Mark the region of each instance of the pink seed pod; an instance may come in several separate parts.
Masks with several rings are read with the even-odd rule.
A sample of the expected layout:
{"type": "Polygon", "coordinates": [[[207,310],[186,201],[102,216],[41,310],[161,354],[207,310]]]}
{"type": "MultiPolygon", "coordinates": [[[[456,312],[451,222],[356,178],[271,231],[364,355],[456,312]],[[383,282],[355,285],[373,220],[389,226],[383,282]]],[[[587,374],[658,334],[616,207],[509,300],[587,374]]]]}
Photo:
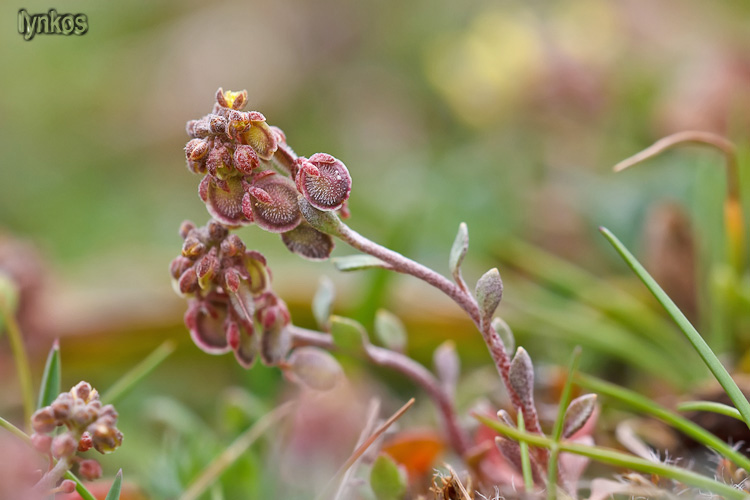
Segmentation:
{"type": "Polygon", "coordinates": [[[243,213],[243,201],[244,191],[241,180],[235,177],[227,180],[223,183],[220,183],[208,176],[205,188],[205,200],[208,212],[218,221],[228,226],[238,226],[246,223],[243,213]]]}
{"type": "Polygon", "coordinates": [[[233,164],[236,169],[246,175],[250,175],[254,169],[259,167],[260,164],[258,156],[254,149],[249,145],[241,145],[236,146],[233,156],[233,164]]]}
{"type": "Polygon", "coordinates": [[[252,218],[259,227],[270,232],[281,233],[288,231],[294,228],[300,223],[302,216],[297,203],[297,193],[291,181],[277,174],[262,177],[248,189],[242,200],[242,211],[248,218],[252,218]]]}
{"type": "Polygon", "coordinates": [[[307,160],[301,159],[296,181],[297,188],[308,201],[312,205],[320,210],[328,211],[339,209],[348,198],[351,190],[352,182],[349,172],[344,164],[332,156],[324,153],[316,153],[307,160]]]}
{"type": "Polygon", "coordinates": [[[224,305],[222,309],[213,308],[214,315],[206,306],[207,305],[197,300],[192,300],[189,304],[184,319],[194,343],[203,351],[210,354],[223,354],[227,352],[231,349],[228,344],[223,326],[226,316],[226,306],[224,305]]]}
{"type": "Polygon", "coordinates": [[[195,138],[188,142],[185,147],[186,159],[189,161],[197,161],[205,157],[209,149],[207,141],[203,139],[199,139],[195,138]]]}
{"type": "Polygon", "coordinates": [[[312,261],[322,261],[328,259],[334,247],[333,238],[329,235],[323,233],[315,229],[303,220],[296,228],[281,235],[282,241],[290,251],[312,261]]]}

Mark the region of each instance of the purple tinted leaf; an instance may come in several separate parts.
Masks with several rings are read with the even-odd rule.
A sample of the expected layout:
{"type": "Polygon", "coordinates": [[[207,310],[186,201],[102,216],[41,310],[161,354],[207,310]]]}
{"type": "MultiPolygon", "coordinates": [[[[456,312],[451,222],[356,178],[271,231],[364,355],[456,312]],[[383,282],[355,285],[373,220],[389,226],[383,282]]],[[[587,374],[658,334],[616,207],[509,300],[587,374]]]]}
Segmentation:
{"type": "Polygon", "coordinates": [[[495,312],[501,300],[503,291],[503,284],[499,272],[496,267],[488,271],[478,280],[475,290],[475,296],[481,312],[483,322],[489,321],[495,312]]]}
{"type": "Polygon", "coordinates": [[[509,378],[510,383],[514,390],[521,400],[524,405],[533,405],[534,376],[532,360],[523,347],[519,347],[511,363],[509,378]]]}
{"type": "Polygon", "coordinates": [[[573,400],[568,407],[565,414],[564,420],[562,438],[568,438],[581,429],[586,423],[594,412],[597,397],[596,394],[588,394],[579,397],[573,400]]]}
{"type": "Polygon", "coordinates": [[[328,235],[318,231],[305,222],[301,222],[296,228],[281,235],[283,242],[290,251],[309,260],[316,261],[322,261],[328,259],[334,247],[333,239],[328,235]]]}
{"type": "Polygon", "coordinates": [[[342,376],[342,369],[338,362],[331,354],[324,350],[319,348],[306,346],[294,350],[289,358],[288,362],[294,375],[298,381],[313,389],[323,391],[333,388],[337,382],[342,376]]]}

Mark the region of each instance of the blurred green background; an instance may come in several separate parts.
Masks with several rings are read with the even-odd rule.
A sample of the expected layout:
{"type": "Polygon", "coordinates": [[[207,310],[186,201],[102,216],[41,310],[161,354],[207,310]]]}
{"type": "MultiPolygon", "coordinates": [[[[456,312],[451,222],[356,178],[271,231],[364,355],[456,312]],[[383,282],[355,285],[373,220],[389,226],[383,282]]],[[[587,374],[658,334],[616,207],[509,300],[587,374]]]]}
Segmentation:
{"type": "MultiPolygon", "coordinates": [[[[230,357],[209,357],[193,346],[180,322],[184,304],[171,290],[167,267],[182,245],[176,229],[184,218],[203,224],[208,217],[196,193],[199,180],[184,168],[185,121],[209,113],[216,88],[249,90],[249,105],[285,131],[289,144],[302,156],[324,151],[346,162],[353,178],[351,227],[444,273],[450,245],[460,221],[468,223],[472,246],[463,273],[471,283],[488,267],[499,266],[506,283],[506,300],[499,310],[537,361],[555,364],[567,358],[572,343],[585,343],[584,365],[613,377],[655,375],[660,359],[633,366],[628,354],[606,344],[613,328],[628,338],[642,338],[637,325],[614,320],[575,293],[579,283],[606,284],[641,298],[646,296],[596,230],[602,224],[616,232],[654,272],[673,258],[694,281],[685,283],[673,272],[664,278],[686,294],[682,302],[700,325],[721,329],[721,318],[706,295],[725,256],[721,206],[726,184],[721,155],[693,147],[667,154],[617,176],[610,167],[665,135],[687,129],[714,131],[734,140],[745,160],[750,129],[750,6],[747,2],[562,0],[542,2],[416,0],[368,2],[283,0],[278,2],[198,1],[65,2],[52,6],[60,12],[86,13],[90,30],[83,37],[40,35],[27,43],[15,29],[18,6],[3,6],[0,36],[0,236],[6,246],[5,259],[24,271],[30,284],[24,321],[36,377],[53,337],[61,337],[65,386],[84,378],[103,389],[167,337],[179,341],[178,353],[123,403],[121,421],[128,437],[122,452],[105,460],[107,470],[121,466],[138,478],[148,477],[154,463],[142,459],[143,449],[155,446],[144,426],[148,397],[165,394],[211,421],[219,393],[232,384],[243,386],[271,406],[282,389],[278,372],[258,366],[246,374],[230,357]],[[519,244],[531,244],[565,260],[549,264],[559,272],[572,262],[577,278],[562,273],[565,286],[546,286],[546,258],[519,244]],[[665,254],[671,236],[688,234],[696,253],[665,254]],[[37,255],[13,245],[14,240],[31,242],[37,255]]],[[[374,272],[340,277],[329,263],[306,263],[287,252],[276,236],[252,227],[239,231],[249,246],[264,252],[274,272],[275,288],[289,303],[296,323],[312,327],[309,304],[321,273],[332,277],[339,288],[338,313],[352,315],[370,328],[375,310],[384,306],[402,317],[410,332],[410,353],[425,364],[440,341],[455,337],[468,372],[490,360],[477,333],[448,300],[415,280],[374,272]]],[[[19,415],[19,400],[7,344],[0,344],[0,414],[19,415]]],[[[750,338],[744,323],[714,341],[739,359],[745,353],[725,338],[750,338]]],[[[391,375],[389,389],[407,397],[415,390],[391,375]]],[[[47,12],[51,4],[31,0],[22,5],[31,13],[47,12]]],[[[351,253],[339,243],[336,255],[351,253]]]]}

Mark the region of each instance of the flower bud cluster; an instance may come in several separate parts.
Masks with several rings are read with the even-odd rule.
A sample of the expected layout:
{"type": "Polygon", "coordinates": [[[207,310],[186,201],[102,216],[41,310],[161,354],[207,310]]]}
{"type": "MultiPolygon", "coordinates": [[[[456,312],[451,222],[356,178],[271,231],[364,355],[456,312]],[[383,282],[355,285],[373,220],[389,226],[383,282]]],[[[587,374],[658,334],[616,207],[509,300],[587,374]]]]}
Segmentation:
{"type": "MultiPolygon", "coordinates": [[[[121,445],[123,436],[116,426],[118,414],[112,405],[102,405],[98,393],[89,383],[82,381],[68,392],[60,394],[51,405],[40,409],[32,415],[32,425],[34,433],[31,437],[32,442],[37,449],[45,453],[50,453],[55,459],[72,458],[76,452],[85,452],[92,448],[103,454],[110,453],[121,445]],[[55,435],[55,429],[65,425],[66,431],[55,435]]],[[[95,460],[78,460],[81,473],[88,479],[94,479],[101,475],[101,468],[95,460]]]]}
{"type": "Polygon", "coordinates": [[[290,316],[286,304],[272,290],[270,284],[271,280],[265,257],[258,252],[247,249],[239,237],[215,220],[211,220],[206,226],[197,227],[190,221],[183,222],[180,233],[184,241],[181,255],[174,259],[170,269],[176,291],[189,299],[185,322],[196,345],[207,353],[222,354],[233,351],[238,362],[245,368],[250,368],[259,352],[265,364],[276,365],[285,358],[290,346],[290,335],[286,328],[290,323],[290,316]]]}
{"type": "Polygon", "coordinates": [[[264,116],[256,111],[242,112],[247,100],[247,92],[225,92],[220,88],[216,95],[216,103],[211,113],[198,120],[188,121],[186,131],[192,138],[187,144],[185,150],[189,171],[204,176],[199,187],[199,194],[211,215],[222,224],[232,227],[255,224],[267,231],[282,234],[284,242],[290,250],[312,260],[326,259],[334,246],[330,236],[319,233],[305,222],[298,205],[298,197],[302,195],[312,206],[324,211],[340,210],[343,215],[347,214],[346,204],[351,188],[351,178],[345,164],[328,154],[316,153],[309,158],[299,157],[288,147],[284,133],[276,127],[268,125],[264,116]]]}

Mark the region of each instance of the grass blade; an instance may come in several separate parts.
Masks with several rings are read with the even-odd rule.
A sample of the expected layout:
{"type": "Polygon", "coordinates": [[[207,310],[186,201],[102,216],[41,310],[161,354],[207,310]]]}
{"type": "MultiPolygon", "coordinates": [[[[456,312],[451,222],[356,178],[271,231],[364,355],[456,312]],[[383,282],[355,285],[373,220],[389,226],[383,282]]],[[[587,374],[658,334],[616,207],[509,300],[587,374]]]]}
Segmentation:
{"type": "Polygon", "coordinates": [[[112,404],[120,399],[136,385],[154,370],[175,350],[176,346],[173,341],[169,340],[163,343],[148,356],[124,375],[103,394],[101,398],[104,404],[112,404]]]}
{"type": "Polygon", "coordinates": [[[678,411],[701,411],[717,413],[737,419],[742,421],[742,417],[737,409],[727,405],[715,402],[707,401],[690,401],[679,404],[677,407],[678,411]]]}
{"type": "Polygon", "coordinates": [[[117,474],[109,491],[104,500],[119,500],[120,496],[122,479],[123,475],[122,473],[122,469],[120,469],[117,474]]]}
{"type": "Polygon", "coordinates": [[[61,392],[61,363],[59,342],[56,338],[48,355],[45,366],[41,383],[37,405],[37,409],[50,405],[61,392]]]}
{"type": "Polygon", "coordinates": [[[663,421],[688,436],[723,455],[739,466],[746,470],[750,467],[750,459],[711,433],[689,420],[666,409],[647,398],[627,389],[590,376],[578,374],[575,378],[577,384],[589,390],[622,402],[635,409],[663,421]]]}
{"type": "MultiPolygon", "coordinates": [[[[519,441],[520,448],[520,452],[522,472],[526,492],[530,494],[533,493],[534,486],[531,468],[528,443],[524,441],[519,441]]],[[[519,411],[518,414],[518,427],[521,432],[525,432],[525,425],[523,417],[523,412],[519,411]]]]}
{"type": "Polygon", "coordinates": [[[742,416],[745,423],[750,427],[750,404],[728,372],[701,336],[689,321],[645,269],[616,237],[606,228],[599,229],[607,239],[670,315],[680,328],[699,354],[714,376],[724,389],[742,416]]]}
{"type": "Polygon", "coordinates": [[[685,469],[647,460],[614,450],[602,447],[584,445],[564,442],[556,443],[549,438],[536,434],[527,433],[482,415],[474,414],[475,418],[501,434],[520,442],[525,442],[533,446],[553,450],[557,448],[559,452],[565,452],[587,457],[595,461],[642,472],[646,474],[652,474],[672,479],[697,488],[710,491],[732,500],[749,500],[750,495],[731,486],[685,469]]]}

